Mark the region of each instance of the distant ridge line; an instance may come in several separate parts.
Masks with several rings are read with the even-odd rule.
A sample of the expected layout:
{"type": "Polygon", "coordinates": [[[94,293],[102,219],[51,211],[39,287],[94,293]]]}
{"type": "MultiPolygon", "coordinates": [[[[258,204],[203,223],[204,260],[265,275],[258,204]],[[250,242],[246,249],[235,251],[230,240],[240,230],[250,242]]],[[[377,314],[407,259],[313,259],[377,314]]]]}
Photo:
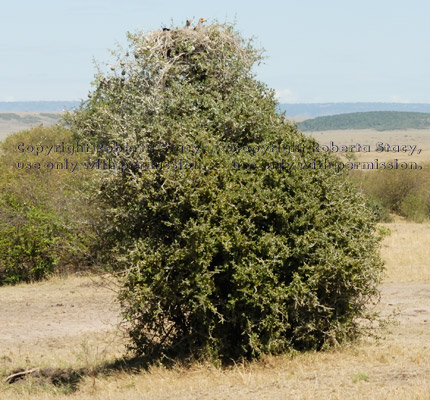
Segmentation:
{"type": "Polygon", "coordinates": [[[0,102],[0,112],[8,112],[12,111],[19,112],[61,112],[65,110],[70,110],[79,106],[81,102],[77,101],[19,101],[15,102],[0,102]]]}
{"type": "Polygon", "coordinates": [[[430,103],[395,103],[373,102],[357,102],[355,103],[289,103],[280,104],[279,107],[280,111],[285,111],[287,116],[298,117],[314,117],[334,115],[350,113],[361,112],[386,111],[417,112],[430,113],[430,103]]]}

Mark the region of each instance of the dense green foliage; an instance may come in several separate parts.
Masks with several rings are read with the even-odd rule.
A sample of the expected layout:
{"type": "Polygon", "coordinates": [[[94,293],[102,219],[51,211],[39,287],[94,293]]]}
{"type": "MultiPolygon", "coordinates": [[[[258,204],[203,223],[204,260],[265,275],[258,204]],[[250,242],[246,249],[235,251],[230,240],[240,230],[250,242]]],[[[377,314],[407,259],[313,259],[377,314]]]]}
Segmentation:
{"type": "Polygon", "coordinates": [[[8,210],[7,222],[3,216],[0,227],[1,231],[0,246],[0,284],[15,283],[22,281],[35,281],[44,278],[53,272],[60,258],[57,252],[58,248],[58,241],[62,235],[62,227],[58,225],[54,215],[40,207],[20,203],[16,198],[3,196],[2,210],[8,210]]]}
{"type": "Polygon", "coordinates": [[[376,111],[374,112],[361,112],[319,117],[298,123],[298,127],[304,131],[318,131],[335,130],[358,129],[375,129],[381,131],[390,130],[413,129],[426,129],[430,128],[430,113],[408,112],[376,111]]]}
{"type": "Polygon", "coordinates": [[[85,184],[92,175],[81,169],[71,172],[64,169],[49,170],[42,166],[48,161],[64,165],[64,158],[68,157],[74,161],[83,160],[83,156],[69,156],[63,153],[52,153],[49,157],[32,152],[20,151],[28,146],[47,145],[70,143],[72,137],[70,132],[60,127],[45,128],[41,126],[30,130],[11,135],[1,144],[0,166],[1,170],[0,191],[0,284],[35,281],[44,278],[53,272],[64,272],[71,269],[87,266],[91,258],[89,250],[94,233],[89,222],[91,216],[95,211],[82,197],[78,196],[78,191],[89,186],[85,184]],[[41,168],[34,168],[39,163],[41,168]],[[24,167],[18,168],[17,163],[24,167]]]}
{"type": "Polygon", "coordinates": [[[98,71],[89,100],[67,118],[79,141],[111,146],[111,151],[98,153],[99,165],[106,165],[96,174],[101,186],[100,203],[105,210],[99,224],[105,231],[100,237],[100,256],[111,270],[117,273],[122,289],[119,295],[133,349],[137,354],[151,356],[211,357],[225,360],[259,356],[263,353],[278,353],[290,348],[318,349],[358,335],[365,319],[372,319],[365,306],[376,296],[382,265],[377,253],[378,243],[373,218],[362,197],[348,181],[345,174],[326,169],[300,168],[300,162],[335,160],[333,156],[301,152],[286,154],[257,151],[257,146],[312,145],[313,139],[305,137],[276,112],[274,93],[255,79],[251,71],[261,55],[230,26],[215,24],[198,30],[173,28],[169,31],[129,34],[130,48],[116,53],[118,59],[109,72],[98,71]],[[282,161],[298,163],[292,170],[272,168],[275,162],[282,166],[282,161]]]}

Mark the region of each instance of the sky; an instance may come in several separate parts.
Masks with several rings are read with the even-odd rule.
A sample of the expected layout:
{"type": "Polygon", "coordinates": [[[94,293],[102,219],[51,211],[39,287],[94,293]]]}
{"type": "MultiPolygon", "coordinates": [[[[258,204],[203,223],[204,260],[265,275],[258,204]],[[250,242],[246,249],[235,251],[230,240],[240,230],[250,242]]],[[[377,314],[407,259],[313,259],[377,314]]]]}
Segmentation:
{"type": "Polygon", "coordinates": [[[204,1],[106,0],[20,0],[10,1],[2,0],[0,11],[0,101],[82,100],[86,98],[96,71],[94,61],[102,63],[111,60],[110,50],[115,48],[117,44],[126,45],[126,33],[159,29],[172,23],[182,26],[187,18],[197,20],[202,16],[209,21],[236,22],[236,29],[246,38],[255,37],[255,46],[265,49],[265,62],[255,69],[256,77],[275,90],[280,103],[350,102],[385,102],[430,103],[430,22],[430,3],[426,0],[362,0],[358,1],[336,0],[266,0],[257,2],[228,0],[204,1]]]}

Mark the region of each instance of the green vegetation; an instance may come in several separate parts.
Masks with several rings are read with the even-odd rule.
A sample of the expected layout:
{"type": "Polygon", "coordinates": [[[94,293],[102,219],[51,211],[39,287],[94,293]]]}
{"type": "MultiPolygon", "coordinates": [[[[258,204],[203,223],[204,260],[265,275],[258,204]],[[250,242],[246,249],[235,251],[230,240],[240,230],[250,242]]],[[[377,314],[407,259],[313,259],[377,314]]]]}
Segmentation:
{"type": "MultiPolygon", "coordinates": [[[[42,279],[54,272],[63,272],[89,266],[91,259],[89,248],[94,234],[89,223],[91,216],[94,212],[93,206],[78,196],[78,192],[88,188],[91,180],[88,172],[80,170],[73,173],[63,169],[49,170],[45,168],[34,168],[37,163],[55,162],[64,163],[65,153],[53,153],[48,157],[26,152],[17,151],[17,146],[21,143],[34,146],[39,144],[52,145],[63,142],[70,143],[72,139],[71,133],[66,129],[59,127],[46,128],[38,127],[30,130],[11,135],[1,144],[0,168],[2,172],[0,183],[0,285],[9,283],[26,282],[42,279]],[[17,168],[17,162],[23,163],[24,168],[17,168]]],[[[73,155],[74,160],[82,160],[83,156],[73,155]]]]}
{"type": "MultiPolygon", "coordinates": [[[[228,146],[288,143],[311,145],[312,141],[277,114],[274,92],[253,78],[252,67],[261,60],[260,54],[229,25],[215,24],[198,30],[173,28],[169,31],[129,34],[130,49],[114,53],[118,58],[110,73],[98,73],[89,100],[66,118],[78,140],[111,145],[120,151],[99,154],[100,159],[129,167],[102,171],[96,176],[103,188],[97,201],[105,210],[100,215],[99,255],[121,281],[120,300],[135,354],[159,359],[175,357],[232,360],[256,357],[265,353],[279,353],[289,349],[320,349],[357,336],[373,317],[365,308],[376,294],[382,268],[378,253],[378,241],[372,214],[345,174],[323,169],[295,169],[288,171],[267,168],[251,169],[246,165],[265,162],[261,152],[254,156],[247,152],[235,153],[225,150],[228,146]],[[181,151],[182,147],[189,149],[199,146],[206,151],[181,151]],[[148,151],[129,151],[133,144],[148,151]],[[233,162],[240,163],[241,168],[233,169],[233,162]]],[[[299,162],[310,162],[332,156],[304,152],[296,154],[299,162]]]]}
{"type": "Polygon", "coordinates": [[[423,165],[423,170],[408,169],[404,170],[381,170],[369,172],[357,171],[351,171],[352,180],[356,183],[369,199],[369,203],[377,215],[380,221],[390,221],[390,213],[396,214],[415,222],[422,222],[430,218],[430,165],[423,165]]]}
{"type": "Polygon", "coordinates": [[[353,103],[337,102],[335,103],[296,103],[280,104],[278,108],[290,117],[317,117],[322,116],[344,114],[348,113],[386,111],[413,112],[417,112],[426,113],[430,112],[430,104],[422,103],[403,103],[363,102],[353,103]]]}
{"type": "Polygon", "coordinates": [[[299,128],[304,131],[318,131],[335,130],[358,129],[375,129],[381,131],[389,130],[420,129],[430,129],[430,113],[406,112],[396,112],[382,111],[380,112],[363,112],[319,117],[312,119],[306,120],[298,124],[299,128]]]}
{"type": "Polygon", "coordinates": [[[352,381],[353,383],[357,383],[361,381],[365,381],[365,382],[369,381],[369,377],[368,374],[362,372],[358,372],[353,376],[352,381]]]}

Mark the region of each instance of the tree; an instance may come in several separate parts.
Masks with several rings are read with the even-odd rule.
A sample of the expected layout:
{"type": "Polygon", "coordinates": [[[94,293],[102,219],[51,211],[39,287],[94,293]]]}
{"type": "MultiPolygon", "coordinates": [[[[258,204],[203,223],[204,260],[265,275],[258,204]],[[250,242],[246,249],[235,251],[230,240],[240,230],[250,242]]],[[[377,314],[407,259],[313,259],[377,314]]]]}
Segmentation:
{"type": "Polygon", "coordinates": [[[262,55],[229,24],[214,24],[198,30],[173,28],[169,31],[129,34],[130,49],[116,51],[117,62],[106,73],[99,68],[90,97],[68,120],[79,140],[87,141],[101,151],[97,154],[105,169],[100,174],[100,199],[105,209],[100,247],[105,264],[120,277],[122,288],[119,296],[134,351],[139,355],[219,358],[223,360],[256,357],[264,353],[280,353],[290,348],[317,349],[359,335],[363,320],[372,318],[365,305],[376,296],[382,265],[377,252],[378,244],[373,218],[363,199],[347,180],[345,174],[332,169],[311,166],[339,162],[333,155],[312,152],[314,141],[302,134],[277,112],[274,92],[255,79],[252,69],[262,55]]]}

